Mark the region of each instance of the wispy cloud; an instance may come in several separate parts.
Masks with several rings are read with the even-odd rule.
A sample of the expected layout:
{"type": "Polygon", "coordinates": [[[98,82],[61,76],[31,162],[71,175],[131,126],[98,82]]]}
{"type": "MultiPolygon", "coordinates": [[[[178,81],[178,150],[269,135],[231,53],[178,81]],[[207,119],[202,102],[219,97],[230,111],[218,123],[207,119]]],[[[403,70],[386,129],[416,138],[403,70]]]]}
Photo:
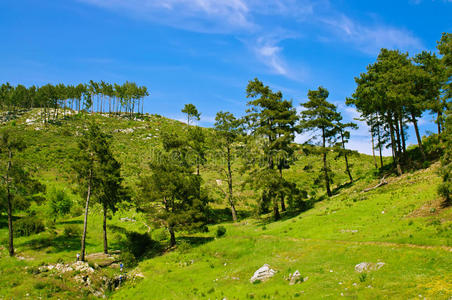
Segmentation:
{"type": "Polygon", "coordinates": [[[254,53],[255,60],[268,67],[270,73],[286,77],[292,80],[299,80],[306,77],[306,73],[302,66],[298,65],[294,69],[294,61],[287,61],[282,44],[285,39],[293,39],[300,40],[304,37],[303,33],[312,28],[319,29],[322,33],[317,32],[317,40],[335,43],[344,43],[366,54],[375,55],[382,47],[389,48],[399,48],[403,50],[417,50],[422,48],[422,41],[409,31],[377,22],[371,24],[357,21],[330,5],[329,0],[225,0],[75,0],[77,1],[111,10],[121,14],[126,14],[132,17],[160,24],[185,30],[210,34],[226,34],[234,36],[243,42],[254,53]],[[324,36],[326,31],[328,38],[324,36]]]}
{"type": "Polygon", "coordinates": [[[158,1],[152,0],[78,0],[78,1],[98,6],[146,20],[186,30],[210,33],[225,33],[243,30],[249,31],[254,29],[256,25],[250,20],[249,9],[246,3],[241,0],[162,0],[158,1]]]}
{"type": "Polygon", "coordinates": [[[377,54],[381,48],[395,48],[405,50],[418,50],[423,48],[422,42],[410,32],[406,30],[380,24],[372,25],[365,25],[355,21],[343,14],[339,14],[324,18],[320,18],[321,22],[328,26],[333,36],[342,41],[348,43],[365,53],[370,54],[377,54]]]}

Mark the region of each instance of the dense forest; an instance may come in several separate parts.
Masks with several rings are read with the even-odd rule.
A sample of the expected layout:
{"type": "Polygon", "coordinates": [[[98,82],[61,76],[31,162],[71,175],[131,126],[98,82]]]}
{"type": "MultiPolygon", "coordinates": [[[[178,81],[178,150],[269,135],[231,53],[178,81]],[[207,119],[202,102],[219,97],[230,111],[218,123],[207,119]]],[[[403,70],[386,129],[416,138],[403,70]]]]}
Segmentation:
{"type": "MultiPolygon", "coordinates": [[[[0,207],[7,216],[8,230],[8,254],[15,256],[14,238],[41,232],[58,218],[64,218],[77,206],[83,210],[83,229],[80,235],[80,260],[85,262],[86,242],[93,205],[100,209],[102,220],[102,244],[104,254],[109,253],[108,223],[112,214],[121,209],[132,209],[144,216],[145,223],[166,230],[169,235],[168,250],[177,246],[178,233],[207,232],[207,225],[214,223],[212,193],[218,193],[228,209],[229,219],[235,223],[243,218],[238,208],[243,207],[243,198],[236,195],[247,189],[253,214],[259,217],[268,215],[272,222],[308,210],[317,202],[335,197],[342,188],[352,186],[358,179],[354,174],[352,160],[360,155],[347,147],[352,131],[358,128],[357,123],[345,121],[337,106],[328,100],[329,90],[321,86],[307,93],[308,100],[302,104],[299,114],[293,101],[285,99],[283,95],[255,77],[246,87],[247,109],[241,118],[223,110],[217,113],[213,128],[202,128],[194,124],[201,114],[194,104],[186,104],[181,111],[186,117],[186,123],[178,130],[162,131],[152,153],[147,159],[141,158],[144,169],[136,170],[132,181],[124,172],[124,164],[118,157],[113,137],[93,115],[119,120],[147,122],[151,115],[144,112],[144,102],[149,94],[148,89],[130,81],[121,84],[91,81],[87,84],[30,86],[2,84],[0,88],[1,127],[0,132],[0,207]],[[74,120],[79,122],[72,132],[76,145],[63,155],[70,161],[65,169],[68,182],[79,200],[76,206],[63,190],[51,190],[39,176],[39,168],[22,155],[29,145],[24,124],[17,122],[18,117],[31,111],[35,112],[34,123],[45,128],[74,120]],[[315,155],[316,167],[291,173],[300,155],[315,155]],[[39,215],[29,215],[29,208],[36,205],[48,206],[54,219],[44,225],[39,215]],[[320,188],[314,193],[311,187],[298,184],[294,179],[300,172],[308,173],[320,188]],[[295,136],[301,133],[311,133],[315,137],[304,145],[295,144],[295,136]],[[217,186],[207,184],[203,172],[216,172],[217,186]],[[348,182],[334,181],[335,173],[344,174],[348,182]],[[339,159],[342,165],[331,168],[332,162],[339,159]],[[216,166],[207,170],[206,165],[216,166]]],[[[398,177],[411,171],[427,168],[437,160],[442,164],[439,170],[442,182],[436,187],[443,206],[450,206],[452,192],[452,34],[444,33],[437,44],[438,53],[424,51],[413,56],[398,50],[381,49],[377,59],[355,78],[356,90],[345,102],[356,109],[370,128],[369,137],[373,150],[371,171],[383,185],[388,176],[398,177]],[[422,138],[418,123],[425,113],[433,115],[438,130],[422,138]],[[409,126],[415,131],[417,144],[411,146],[407,143],[409,126]],[[391,149],[391,159],[383,156],[383,149],[391,149]]],[[[138,260],[141,254],[126,246],[121,254],[123,262],[138,260]]],[[[139,235],[129,239],[146,239],[139,235]]]]}

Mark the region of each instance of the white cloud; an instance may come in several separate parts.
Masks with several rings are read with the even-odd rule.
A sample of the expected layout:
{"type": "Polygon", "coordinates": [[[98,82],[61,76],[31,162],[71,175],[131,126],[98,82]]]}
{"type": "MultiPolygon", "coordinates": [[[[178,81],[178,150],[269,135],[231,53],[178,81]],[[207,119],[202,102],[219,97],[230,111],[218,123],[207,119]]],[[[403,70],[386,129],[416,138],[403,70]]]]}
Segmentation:
{"type": "Polygon", "coordinates": [[[192,31],[211,33],[223,33],[234,32],[244,30],[248,31],[252,30],[257,26],[250,20],[249,9],[245,2],[241,0],[161,0],[157,1],[153,0],[77,0],[79,1],[105,8],[121,13],[125,13],[134,17],[174,27],[192,31]]]}
{"type": "Polygon", "coordinates": [[[333,14],[327,18],[320,18],[321,22],[327,25],[336,38],[351,44],[359,50],[368,54],[377,54],[381,48],[409,50],[418,50],[423,48],[422,42],[410,32],[406,30],[379,24],[372,26],[365,25],[351,19],[343,14],[339,13],[338,15],[333,14]]]}

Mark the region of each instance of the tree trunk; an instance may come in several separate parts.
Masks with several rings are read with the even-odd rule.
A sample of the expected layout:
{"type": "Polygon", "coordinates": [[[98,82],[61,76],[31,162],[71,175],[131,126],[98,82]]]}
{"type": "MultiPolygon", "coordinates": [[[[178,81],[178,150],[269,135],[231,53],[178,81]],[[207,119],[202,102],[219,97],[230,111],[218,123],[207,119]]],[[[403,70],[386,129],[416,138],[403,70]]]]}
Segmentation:
{"type": "Polygon", "coordinates": [[[326,143],[325,130],[326,129],[322,128],[323,150],[323,167],[325,183],[326,188],[327,192],[327,194],[330,198],[332,195],[332,193],[330,189],[330,185],[327,167],[327,154],[326,143]]]}
{"type": "Polygon", "coordinates": [[[273,203],[273,210],[274,220],[276,221],[280,219],[280,215],[279,211],[278,202],[276,199],[275,195],[272,195],[273,203]]]}
{"type": "MultiPolygon", "coordinates": [[[[348,159],[346,151],[344,138],[342,130],[341,129],[341,134],[342,144],[344,152],[344,155],[346,167],[346,171],[352,184],[353,180],[350,170],[349,166],[348,159]]],[[[372,138],[372,148],[373,146],[373,136],[372,138]]],[[[374,158],[375,160],[375,156],[374,154],[374,158]]]]}
{"type": "Polygon", "coordinates": [[[174,230],[171,226],[168,228],[170,235],[170,247],[172,247],[176,245],[176,240],[174,230]]]}
{"type": "Polygon", "coordinates": [[[400,117],[399,121],[400,125],[401,137],[402,143],[402,147],[403,155],[405,158],[406,152],[406,147],[405,134],[403,126],[403,117],[400,117]]]}
{"type": "Polygon", "coordinates": [[[371,140],[372,148],[372,152],[375,168],[378,169],[378,167],[375,154],[374,137],[374,133],[372,128],[371,133],[371,140]]]}
{"type": "Polygon", "coordinates": [[[398,176],[402,175],[402,172],[399,160],[399,157],[396,148],[396,143],[394,135],[394,129],[391,116],[389,116],[389,124],[391,140],[391,145],[393,153],[394,159],[394,164],[397,170],[397,172],[398,176]]]}
{"type": "MultiPolygon", "coordinates": [[[[286,211],[285,201],[283,200],[285,200],[285,196],[283,192],[280,193],[281,210],[282,212],[286,211]]],[[[282,172],[282,168],[279,168],[280,176],[282,180],[283,177],[282,172]]]]}
{"type": "Polygon", "coordinates": [[[92,170],[90,170],[90,173],[88,187],[86,203],[85,207],[84,224],[82,239],[81,244],[81,261],[85,261],[85,244],[87,229],[88,212],[89,206],[89,202],[91,194],[92,174],[92,170]]]}
{"type": "Polygon", "coordinates": [[[400,131],[399,124],[397,116],[396,117],[394,124],[395,122],[395,127],[397,142],[396,140],[397,146],[397,155],[400,159],[400,155],[402,154],[401,140],[400,135],[400,131]]]}
{"type": "Polygon", "coordinates": [[[8,223],[9,243],[9,254],[10,256],[14,256],[13,232],[12,215],[12,202],[10,188],[9,177],[9,173],[11,168],[12,154],[11,150],[9,150],[9,158],[6,176],[7,193],[8,211],[7,210],[8,216],[8,223]]]}
{"type": "Polygon", "coordinates": [[[381,168],[383,168],[383,164],[382,151],[382,145],[380,132],[380,128],[379,124],[377,128],[378,140],[379,150],[380,162],[381,168]]]}
{"type": "Polygon", "coordinates": [[[412,114],[412,122],[414,126],[415,131],[418,143],[419,149],[421,153],[424,162],[426,160],[426,156],[423,147],[422,142],[419,131],[416,118],[414,114],[412,114]]]}
{"type": "Polygon", "coordinates": [[[229,193],[228,198],[231,208],[232,218],[234,222],[237,222],[237,215],[233,199],[233,185],[232,178],[231,159],[230,148],[228,145],[227,150],[227,158],[228,178],[228,191],[229,193]]]}
{"type": "Polygon", "coordinates": [[[103,235],[104,249],[104,253],[107,254],[108,254],[108,250],[107,233],[107,206],[105,203],[103,206],[103,235]]]}
{"type": "Polygon", "coordinates": [[[438,135],[442,134],[441,133],[441,127],[442,113],[440,110],[437,114],[437,121],[438,135]]]}

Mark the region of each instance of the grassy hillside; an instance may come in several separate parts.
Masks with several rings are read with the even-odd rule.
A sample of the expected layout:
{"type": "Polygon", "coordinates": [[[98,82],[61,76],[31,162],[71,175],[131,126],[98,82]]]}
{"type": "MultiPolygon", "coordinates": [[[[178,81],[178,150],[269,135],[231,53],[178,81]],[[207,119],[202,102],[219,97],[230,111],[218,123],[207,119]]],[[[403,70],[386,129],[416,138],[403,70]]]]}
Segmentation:
{"type": "MultiPolygon", "coordinates": [[[[352,156],[354,184],[348,186],[342,158],[335,160],[332,152],[329,159],[334,175],[336,194],[330,200],[323,197],[323,186],[315,183],[315,173],[320,166],[320,159],[315,153],[307,154],[300,148],[296,164],[284,173],[286,177],[308,191],[315,206],[302,213],[285,213],[281,221],[273,222],[270,216],[251,217],[254,206],[253,192],[246,188],[242,189],[245,176],[238,173],[235,185],[243,218],[239,224],[231,224],[223,197],[216,187],[216,179],[221,179],[217,165],[208,163],[200,171],[214,201],[211,205],[218,213],[216,223],[209,226],[209,232],[196,234],[178,233],[178,248],[165,250],[157,256],[151,253],[141,261],[135,270],[127,269],[127,273],[141,273],[145,278],[127,282],[115,292],[107,292],[107,296],[120,299],[245,299],[337,298],[341,297],[410,299],[414,298],[449,299],[452,295],[452,210],[442,207],[436,193],[438,164],[398,177],[389,177],[387,185],[365,193],[364,189],[375,185],[380,181],[374,170],[372,157],[361,155],[352,156]],[[278,271],[274,277],[265,282],[250,284],[249,279],[263,263],[278,271]],[[355,264],[385,262],[381,269],[362,274],[354,270],[355,264]],[[297,269],[307,281],[292,286],[284,279],[297,269]],[[217,226],[226,227],[226,236],[219,238],[215,237],[217,226]]],[[[76,193],[76,186],[72,183],[71,158],[77,149],[77,138],[89,119],[95,118],[104,130],[112,135],[113,151],[122,165],[126,183],[134,195],[140,173],[145,172],[154,150],[160,146],[159,136],[164,132],[183,131],[185,124],[157,116],[148,116],[143,120],[132,121],[96,115],[83,117],[76,116],[45,127],[32,121],[37,118],[38,111],[31,111],[16,119],[16,123],[23,131],[29,147],[21,155],[36,172],[38,178],[49,187],[67,188],[75,203],[83,201],[76,193]]],[[[38,266],[73,261],[80,247],[79,237],[64,235],[65,228],[71,225],[81,227],[83,221],[80,208],[66,218],[48,224],[45,232],[15,239],[17,258],[7,257],[7,232],[6,215],[0,218],[0,261],[1,281],[0,298],[58,298],[62,299],[94,297],[87,287],[82,287],[73,280],[73,274],[41,273],[34,272],[38,266]]],[[[147,232],[149,223],[138,213],[125,207],[109,219],[110,249],[121,249],[126,232],[147,232]],[[133,218],[135,222],[120,220],[125,217],[133,218]]],[[[88,226],[87,253],[102,252],[101,210],[95,205],[91,210],[88,226]]],[[[45,217],[47,207],[43,204],[32,206],[30,210],[16,214],[18,218],[32,212],[45,217]]],[[[152,227],[150,235],[164,246],[167,241],[162,229],[152,227]]],[[[103,276],[117,276],[120,270],[107,268],[95,271],[103,276]]]]}
{"type": "Polygon", "coordinates": [[[348,297],[409,299],[413,298],[448,299],[452,296],[452,212],[450,208],[441,209],[436,201],[435,186],[438,181],[435,171],[436,165],[427,170],[408,174],[401,178],[391,178],[388,185],[368,193],[361,193],[362,189],[375,183],[362,181],[333,198],[316,204],[314,208],[295,217],[277,222],[268,223],[264,220],[246,220],[238,224],[227,224],[227,236],[195,247],[185,253],[179,251],[141,263],[139,268],[147,278],[136,286],[128,286],[113,296],[120,299],[185,299],[189,298],[232,299],[256,298],[287,299],[302,297],[307,299],[348,297]],[[249,280],[253,272],[266,263],[279,272],[268,281],[252,285],[249,280]],[[386,263],[381,269],[362,275],[354,270],[355,265],[362,262],[386,263]],[[307,281],[291,287],[284,278],[298,269],[304,277],[308,277],[307,281]]]}

